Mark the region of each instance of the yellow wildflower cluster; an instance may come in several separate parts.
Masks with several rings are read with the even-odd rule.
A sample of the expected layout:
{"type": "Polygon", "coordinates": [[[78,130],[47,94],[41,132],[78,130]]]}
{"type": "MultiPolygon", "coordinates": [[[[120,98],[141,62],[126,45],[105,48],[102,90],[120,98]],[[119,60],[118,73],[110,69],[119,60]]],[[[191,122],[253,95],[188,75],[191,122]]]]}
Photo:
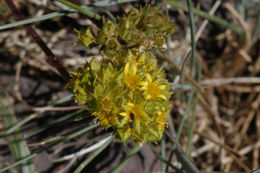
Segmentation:
{"type": "Polygon", "coordinates": [[[103,59],[100,63],[95,57],[90,62],[79,68],[72,75],[72,79],[68,84],[72,89],[75,99],[81,104],[86,104],[87,109],[100,121],[101,126],[114,129],[118,137],[124,141],[130,138],[137,142],[155,142],[161,139],[166,123],[166,118],[169,112],[169,108],[170,104],[169,99],[171,94],[169,90],[171,87],[165,78],[165,74],[162,69],[157,66],[156,58],[152,53],[151,48],[160,48],[164,42],[164,37],[168,34],[173,33],[175,29],[171,22],[166,20],[164,16],[155,8],[145,7],[138,10],[131,10],[128,16],[120,18],[112,22],[104,20],[102,29],[98,31],[94,38],[89,29],[83,32],[77,31],[79,35],[79,42],[86,46],[94,42],[105,46],[103,59]],[[147,15],[155,17],[156,21],[151,20],[143,22],[147,19],[147,15]],[[128,27],[129,34],[126,29],[128,27]]]}

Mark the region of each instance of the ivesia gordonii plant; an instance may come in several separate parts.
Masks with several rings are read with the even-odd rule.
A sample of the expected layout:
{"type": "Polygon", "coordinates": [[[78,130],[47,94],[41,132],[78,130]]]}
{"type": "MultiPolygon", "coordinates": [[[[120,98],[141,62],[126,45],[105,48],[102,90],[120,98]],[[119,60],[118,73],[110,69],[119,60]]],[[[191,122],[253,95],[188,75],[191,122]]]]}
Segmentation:
{"type": "Polygon", "coordinates": [[[113,21],[110,21],[103,18],[103,27],[94,34],[91,33],[89,28],[85,31],[75,31],[79,34],[77,43],[81,43],[88,48],[89,44],[94,43],[104,46],[102,63],[94,57],[91,61],[80,67],[71,75],[72,79],[68,84],[72,89],[76,101],[82,104],[86,104],[87,109],[98,119],[101,125],[107,128],[112,127],[115,131],[118,137],[125,141],[130,138],[137,142],[155,142],[161,139],[162,135],[167,124],[166,119],[169,109],[170,104],[169,99],[171,95],[170,91],[171,86],[165,78],[165,74],[163,70],[157,66],[156,58],[151,52],[153,48],[161,49],[165,41],[165,36],[175,32],[175,26],[161,13],[156,9],[148,6],[140,9],[132,9],[126,16],[118,18],[113,21]]]}

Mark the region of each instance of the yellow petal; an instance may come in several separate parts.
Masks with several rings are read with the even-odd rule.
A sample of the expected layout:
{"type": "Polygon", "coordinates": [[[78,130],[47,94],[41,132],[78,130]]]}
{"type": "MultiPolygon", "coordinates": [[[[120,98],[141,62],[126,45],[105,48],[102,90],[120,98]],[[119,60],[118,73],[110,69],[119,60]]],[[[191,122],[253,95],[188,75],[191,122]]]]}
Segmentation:
{"type": "Polygon", "coordinates": [[[152,83],[152,79],[150,74],[147,73],[146,75],[149,83],[152,83]]]}
{"type": "Polygon", "coordinates": [[[160,115],[163,113],[161,111],[157,111],[157,114],[160,115]]]}
{"type": "Polygon", "coordinates": [[[127,75],[129,70],[129,64],[128,62],[125,66],[124,73],[124,75],[127,75]]]}
{"type": "Polygon", "coordinates": [[[135,125],[135,128],[138,133],[140,133],[140,128],[141,130],[140,126],[141,128],[140,123],[141,122],[137,122],[135,125]]]}
{"type": "Polygon", "coordinates": [[[134,104],[130,102],[129,103],[128,101],[127,106],[132,107],[134,106],[134,104]]]}
{"type": "Polygon", "coordinates": [[[148,84],[148,82],[139,82],[140,85],[147,86],[148,84]]]}
{"type": "Polygon", "coordinates": [[[118,113],[123,116],[127,116],[129,115],[125,112],[121,112],[123,113],[118,113]]]}
{"type": "Polygon", "coordinates": [[[137,71],[137,69],[136,65],[133,65],[133,75],[135,75],[137,71]]]}
{"type": "Polygon", "coordinates": [[[140,88],[142,90],[146,90],[147,89],[147,85],[140,88]]]}
{"type": "Polygon", "coordinates": [[[165,89],[166,87],[166,85],[160,85],[159,88],[161,89],[165,89]]]}
{"type": "Polygon", "coordinates": [[[147,100],[151,99],[151,95],[147,95],[146,98],[147,100]]]}
{"type": "Polygon", "coordinates": [[[167,100],[167,98],[163,95],[159,95],[159,97],[165,100],[167,100]]]}

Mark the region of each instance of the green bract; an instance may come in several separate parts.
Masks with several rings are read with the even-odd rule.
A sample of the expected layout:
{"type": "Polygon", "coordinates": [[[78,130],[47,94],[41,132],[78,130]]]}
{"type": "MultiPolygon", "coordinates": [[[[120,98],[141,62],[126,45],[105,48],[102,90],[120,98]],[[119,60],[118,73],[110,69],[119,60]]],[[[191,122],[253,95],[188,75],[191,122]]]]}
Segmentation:
{"type": "Polygon", "coordinates": [[[165,78],[165,74],[163,70],[157,66],[156,58],[151,51],[152,48],[156,48],[161,49],[165,41],[165,36],[174,32],[175,28],[171,22],[166,20],[165,16],[156,9],[151,7],[145,7],[138,10],[136,9],[131,10],[127,16],[115,19],[114,21],[109,21],[103,18],[103,27],[97,32],[95,38],[91,33],[89,29],[85,31],[77,31],[78,35],[78,43],[82,43],[87,48],[92,42],[105,46],[103,59],[99,62],[95,57],[90,62],[79,68],[71,75],[72,79],[68,84],[72,89],[76,101],[87,106],[88,110],[100,121],[101,126],[108,128],[112,127],[115,131],[118,137],[125,141],[130,138],[137,142],[147,142],[160,140],[164,131],[166,124],[166,118],[169,112],[169,108],[170,104],[169,99],[171,94],[169,91],[171,87],[165,78]]]}

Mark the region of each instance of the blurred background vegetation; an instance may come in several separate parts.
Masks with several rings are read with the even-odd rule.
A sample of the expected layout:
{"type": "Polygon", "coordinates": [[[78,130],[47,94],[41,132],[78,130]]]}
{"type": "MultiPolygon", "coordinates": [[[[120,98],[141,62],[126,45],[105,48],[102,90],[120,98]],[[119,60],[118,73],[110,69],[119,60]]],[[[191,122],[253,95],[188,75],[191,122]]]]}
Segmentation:
{"type": "Polygon", "coordinates": [[[260,52],[260,2],[256,0],[211,0],[177,1],[173,0],[155,1],[120,0],[104,0],[100,1],[88,0],[59,0],[55,1],[41,0],[6,0],[0,2],[0,172],[104,172],[243,172],[248,172],[259,168],[260,158],[260,52]],[[84,30],[89,27],[95,30],[102,25],[101,16],[111,19],[126,14],[132,8],[137,8],[148,4],[155,6],[176,24],[177,32],[167,38],[167,42],[164,46],[165,50],[160,52],[155,50],[159,65],[165,69],[169,81],[172,85],[172,110],[169,115],[169,124],[164,136],[161,141],[156,144],[142,144],[138,145],[129,140],[126,145],[114,138],[112,129],[104,130],[83,107],[75,103],[69,90],[64,88],[67,78],[66,71],[70,72],[86,62],[93,56],[101,57],[100,47],[93,47],[87,50],[81,45],[73,46],[77,39],[77,35],[73,29],[84,30]]]}

